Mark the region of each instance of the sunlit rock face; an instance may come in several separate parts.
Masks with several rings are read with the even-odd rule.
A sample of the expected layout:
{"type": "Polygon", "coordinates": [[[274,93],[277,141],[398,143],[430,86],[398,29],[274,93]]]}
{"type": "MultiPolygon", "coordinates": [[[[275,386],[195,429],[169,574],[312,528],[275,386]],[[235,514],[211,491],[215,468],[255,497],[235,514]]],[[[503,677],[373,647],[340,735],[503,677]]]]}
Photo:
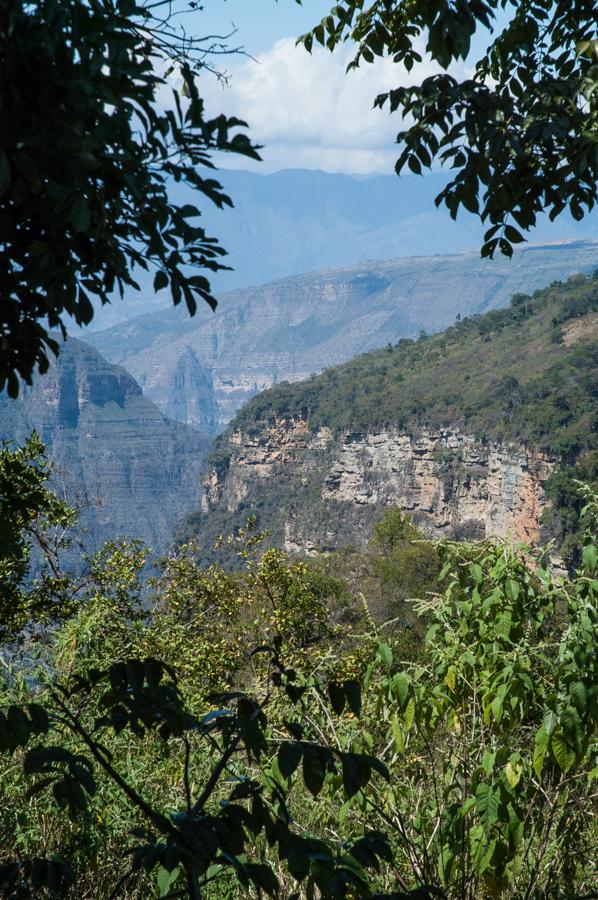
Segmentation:
{"type": "Polygon", "coordinates": [[[311,433],[304,418],[277,419],[253,434],[235,430],[220,451],[223,461],[212,466],[205,475],[202,507],[205,517],[224,510],[233,520],[241,518],[243,509],[263,509],[263,497],[274,498],[260,524],[271,530],[286,550],[308,552],[366,540],[372,522],[386,506],[396,506],[409,513],[425,532],[434,537],[508,537],[516,541],[537,542],[540,536],[540,518],[545,506],[544,485],[557,461],[518,444],[486,443],[457,429],[414,430],[409,433],[391,429],[368,432],[349,432],[336,437],[326,427],[311,433]]]}

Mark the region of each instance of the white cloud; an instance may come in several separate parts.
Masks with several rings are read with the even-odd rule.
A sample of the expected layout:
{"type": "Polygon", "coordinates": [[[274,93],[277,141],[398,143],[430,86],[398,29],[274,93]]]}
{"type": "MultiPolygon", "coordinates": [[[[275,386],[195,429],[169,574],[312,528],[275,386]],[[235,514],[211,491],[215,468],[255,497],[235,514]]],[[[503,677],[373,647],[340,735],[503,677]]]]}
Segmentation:
{"type": "MultiPolygon", "coordinates": [[[[331,53],[321,48],[314,49],[311,56],[290,37],[276,42],[271,49],[255,59],[245,59],[230,67],[229,87],[223,88],[212,78],[206,78],[200,85],[209,114],[222,111],[239,116],[248,122],[252,139],[263,145],[261,171],[271,171],[282,168],[305,167],[352,173],[390,172],[396,156],[395,139],[401,127],[400,116],[372,107],[376,95],[396,86],[416,83],[438,69],[425,61],[410,73],[387,58],[346,73],[346,67],[355,49],[348,46],[331,53]]],[[[221,165],[249,167],[247,161],[228,156],[219,161],[221,165]]]]}

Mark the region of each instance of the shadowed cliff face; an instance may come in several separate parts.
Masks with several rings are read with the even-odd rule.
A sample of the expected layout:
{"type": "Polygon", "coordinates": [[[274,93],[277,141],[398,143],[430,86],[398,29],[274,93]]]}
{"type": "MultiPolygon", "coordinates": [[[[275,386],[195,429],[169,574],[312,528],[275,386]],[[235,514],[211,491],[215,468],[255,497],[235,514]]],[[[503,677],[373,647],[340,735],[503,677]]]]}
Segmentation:
{"type": "Polygon", "coordinates": [[[97,352],[80,341],[69,339],[63,347],[59,359],[45,376],[37,376],[32,387],[25,386],[18,401],[0,396],[0,438],[22,443],[34,429],[39,433],[55,466],[55,483],[75,505],[83,505],[80,522],[90,531],[84,541],[95,550],[105,540],[127,536],[142,539],[159,552],[169,547],[175,523],[199,502],[199,483],[202,463],[210,441],[198,432],[166,418],[153,403],[143,396],[140,386],[126,371],[109,363],[97,352]]]}
{"type": "Polygon", "coordinates": [[[479,253],[370,262],[348,268],[319,271],[222,296],[215,314],[201,309],[193,320],[182,309],[174,309],[135,319],[110,330],[89,335],[90,342],[111,361],[123,365],[134,375],[146,394],[170,417],[214,434],[223,429],[239,408],[254,395],[280,381],[294,382],[374,348],[426,331],[435,332],[453,323],[457,315],[468,316],[506,305],[515,291],[531,291],[576,272],[594,271],[598,260],[598,242],[580,241],[568,244],[530,246],[518,249],[513,259],[480,260],[479,253]]]}

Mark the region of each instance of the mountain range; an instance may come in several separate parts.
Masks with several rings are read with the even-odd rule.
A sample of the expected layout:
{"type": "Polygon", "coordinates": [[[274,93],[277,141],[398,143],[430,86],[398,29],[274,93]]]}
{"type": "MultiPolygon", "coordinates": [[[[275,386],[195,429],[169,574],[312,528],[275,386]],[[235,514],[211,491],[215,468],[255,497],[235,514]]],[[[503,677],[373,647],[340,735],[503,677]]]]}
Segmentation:
{"type": "Polygon", "coordinates": [[[192,320],[181,307],[141,316],[107,330],[86,335],[86,339],[109,360],[125,367],[134,376],[147,396],[169,417],[212,434],[220,432],[244,403],[261,390],[281,381],[298,381],[363,352],[425,331],[433,333],[452,324],[457,316],[466,317],[506,305],[511,295],[520,290],[532,291],[577,272],[590,273],[598,266],[598,241],[582,240],[554,244],[528,245],[518,248],[512,259],[482,260],[478,251],[453,255],[376,261],[285,278],[260,287],[236,291],[223,295],[215,314],[203,309],[192,320]]]}
{"type": "MultiPolygon", "coordinates": [[[[432,173],[422,177],[408,175],[398,178],[394,174],[360,177],[305,170],[286,170],[266,175],[243,171],[219,170],[215,175],[235,204],[220,210],[209,204],[202,205],[200,223],[229,252],[224,262],[232,268],[210,277],[217,296],[227,291],[261,285],[277,279],[323,269],[352,266],[371,260],[458,253],[480,249],[484,229],[477,218],[463,210],[454,222],[444,208],[435,209],[434,199],[449,179],[445,173],[432,173]]],[[[101,330],[129,319],[171,305],[166,291],[155,294],[152,287],[154,273],[137,268],[135,274],[142,287],[141,293],[131,292],[96,312],[92,330],[101,330]]],[[[545,215],[529,238],[535,243],[598,237],[598,211],[577,222],[566,212],[552,224],[545,215]]],[[[171,197],[182,204],[197,202],[191,191],[182,184],[171,184],[171,197]]],[[[85,339],[88,330],[77,335],[85,339]]]]}

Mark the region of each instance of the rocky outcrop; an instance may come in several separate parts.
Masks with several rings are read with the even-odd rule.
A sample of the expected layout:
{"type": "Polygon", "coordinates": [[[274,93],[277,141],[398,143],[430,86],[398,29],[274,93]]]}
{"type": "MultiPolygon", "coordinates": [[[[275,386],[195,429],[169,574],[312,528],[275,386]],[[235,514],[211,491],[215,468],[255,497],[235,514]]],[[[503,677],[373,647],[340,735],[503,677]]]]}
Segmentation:
{"type": "Polygon", "coordinates": [[[370,434],[347,434],[322,484],[323,500],[356,504],[394,505],[410,513],[430,532],[438,536],[469,530],[479,537],[509,536],[518,541],[536,542],[540,534],[540,517],[544,507],[543,485],[554,466],[554,461],[520,446],[482,444],[472,436],[449,430],[423,431],[415,435],[387,431],[370,434]]]}
{"type": "Polygon", "coordinates": [[[388,505],[404,509],[425,532],[436,537],[508,537],[516,541],[535,542],[540,538],[540,518],[545,506],[544,485],[557,461],[523,446],[483,442],[457,429],[415,430],[408,433],[390,429],[367,432],[350,432],[335,438],[327,427],[311,433],[304,418],[277,419],[254,435],[240,431],[232,432],[227,443],[227,452],[204,479],[203,513],[225,509],[234,519],[242,508],[259,510],[263,496],[274,498],[267,517],[261,524],[271,529],[287,550],[307,552],[332,547],[367,534],[366,526],[388,505]],[[355,522],[362,524],[356,533],[355,522]]]}

